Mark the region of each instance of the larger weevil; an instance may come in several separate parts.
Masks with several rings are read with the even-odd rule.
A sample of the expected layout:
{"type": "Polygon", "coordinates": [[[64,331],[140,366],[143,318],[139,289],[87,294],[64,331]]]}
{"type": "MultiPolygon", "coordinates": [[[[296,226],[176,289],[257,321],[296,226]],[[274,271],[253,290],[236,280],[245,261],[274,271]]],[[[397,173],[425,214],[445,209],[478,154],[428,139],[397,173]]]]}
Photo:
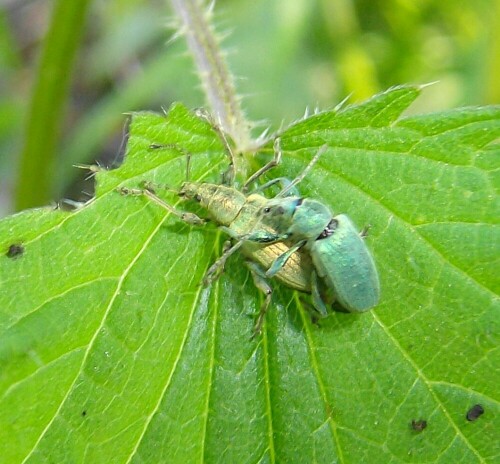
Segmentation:
{"type": "Polygon", "coordinates": [[[287,196],[303,178],[306,173],[302,173],[274,198],[267,201],[258,214],[260,221],[252,233],[246,235],[245,240],[271,243],[285,241],[290,248],[274,261],[267,271],[266,276],[271,277],[277,274],[297,250],[305,249],[310,253],[314,266],[311,276],[311,288],[314,306],[323,316],[327,316],[327,305],[335,301],[347,312],[364,312],[372,308],[379,302],[380,288],[378,273],[372,256],[364,241],[365,232],[358,233],[351,219],[345,214],[333,215],[328,208],[319,201],[303,198],[297,195],[287,196]],[[274,231],[276,235],[272,233],[262,234],[266,228],[274,231]]]}

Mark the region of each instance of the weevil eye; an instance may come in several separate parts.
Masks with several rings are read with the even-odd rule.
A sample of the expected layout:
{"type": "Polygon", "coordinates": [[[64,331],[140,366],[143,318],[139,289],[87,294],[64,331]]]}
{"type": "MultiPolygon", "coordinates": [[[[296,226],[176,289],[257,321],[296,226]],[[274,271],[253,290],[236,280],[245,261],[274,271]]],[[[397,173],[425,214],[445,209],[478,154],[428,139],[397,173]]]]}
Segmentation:
{"type": "Polygon", "coordinates": [[[195,201],[200,202],[201,202],[202,198],[201,195],[197,194],[194,197],[195,201]]]}

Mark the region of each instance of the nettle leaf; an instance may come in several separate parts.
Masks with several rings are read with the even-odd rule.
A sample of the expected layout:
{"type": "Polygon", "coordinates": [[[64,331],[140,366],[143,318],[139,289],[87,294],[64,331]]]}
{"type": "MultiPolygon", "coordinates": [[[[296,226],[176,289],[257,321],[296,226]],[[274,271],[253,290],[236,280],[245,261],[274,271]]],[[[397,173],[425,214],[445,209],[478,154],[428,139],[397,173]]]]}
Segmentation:
{"type": "MultiPolygon", "coordinates": [[[[137,187],[142,180],[165,183],[175,190],[185,180],[186,156],[169,148],[149,149],[151,144],[174,144],[191,153],[192,179],[217,182],[229,164],[222,143],[210,125],[180,105],[173,105],[167,116],[147,113],[134,114],[125,162],[118,170],[97,172],[97,197],[80,209],[70,213],[45,209],[24,212],[0,221],[0,331],[0,440],[4,462],[421,462],[495,462],[498,458],[499,402],[498,214],[500,108],[459,109],[431,115],[400,117],[420,92],[418,87],[393,88],[364,103],[312,116],[282,132],[283,163],[268,175],[295,177],[324,143],[330,147],[300,186],[302,194],[324,201],[335,213],[348,213],[358,226],[371,225],[367,245],[372,249],[381,277],[382,297],[379,306],[363,315],[336,313],[313,325],[301,295],[275,283],[272,303],[261,335],[251,340],[254,317],[262,302],[240,255],[230,258],[224,275],[207,289],[200,285],[205,272],[221,252],[224,237],[213,224],[191,228],[145,197],[119,195],[117,187],[137,187]],[[480,403],[486,412],[474,422],[466,419],[467,410],[480,403]]],[[[256,160],[270,160],[272,142],[256,160]]],[[[160,193],[168,202],[179,203],[175,193],[160,193]]]]}

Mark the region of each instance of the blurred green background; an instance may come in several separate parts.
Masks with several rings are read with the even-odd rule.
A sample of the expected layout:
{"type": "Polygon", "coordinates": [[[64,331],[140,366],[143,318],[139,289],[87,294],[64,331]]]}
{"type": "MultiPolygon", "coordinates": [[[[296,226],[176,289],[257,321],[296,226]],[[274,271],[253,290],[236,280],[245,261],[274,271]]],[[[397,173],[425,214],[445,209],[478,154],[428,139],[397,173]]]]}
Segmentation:
{"type": "MultiPolygon", "coordinates": [[[[66,198],[85,202],[92,194],[92,181],[84,181],[87,173],[72,166],[78,163],[116,165],[122,157],[127,127],[127,112],[142,110],[159,111],[180,100],[192,108],[206,104],[192,62],[182,38],[171,41],[175,30],[166,26],[173,21],[168,0],[2,0],[0,7],[0,217],[20,208],[46,204],[66,198]]],[[[215,22],[223,42],[248,119],[256,123],[255,136],[268,126],[273,130],[302,116],[306,109],[329,109],[349,95],[352,103],[396,84],[438,82],[427,89],[411,111],[426,112],[467,105],[500,103],[500,0],[249,0],[219,0],[215,6],[215,22]]]]}

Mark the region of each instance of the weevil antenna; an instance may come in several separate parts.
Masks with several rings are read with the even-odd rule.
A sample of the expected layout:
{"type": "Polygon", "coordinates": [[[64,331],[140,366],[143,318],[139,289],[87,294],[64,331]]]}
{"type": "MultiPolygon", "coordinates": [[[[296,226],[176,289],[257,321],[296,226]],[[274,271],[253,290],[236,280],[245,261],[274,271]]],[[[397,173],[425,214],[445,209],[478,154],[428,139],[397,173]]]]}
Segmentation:
{"type": "Polygon", "coordinates": [[[149,149],[151,150],[166,149],[170,149],[174,150],[178,152],[182,155],[186,157],[186,181],[189,181],[190,175],[191,157],[192,153],[184,148],[176,144],[160,144],[154,143],[149,145],[149,149]]]}
{"type": "Polygon", "coordinates": [[[282,154],[281,145],[281,140],[278,136],[274,142],[273,148],[274,154],[273,159],[266,164],[249,177],[243,186],[243,192],[245,193],[248,189],[249,185],[254,182],[265,173],[273,168],[277,166],[281,163],[282,154]]]}
{"type": "Polygon", "coordinates": [[[326,151],[328,147],[327,145],[323,145],[318,151],[306,167],[299,176],[298,176],[288,185],[280,192],[276,196],[277,198],[285,196],[289,191],[302,181],[312,168],[317,162],[321,155],[326,151]]]}
{"type": "Polygon", "coordinates": [[[207,111],[202,109],[198,109],[196,114],[200,117],[204,119],[212,128],[216,133],[224,148],[227,155],[229,159],[229,167],[227,171],[223,174],[223,184],[226,184],[232,186],[234,183],[235,174],[236,170],[236,161],[235,154],[228,139],[228,138],[222,128],[221,122],[215,120],[213,116],[207,111]]]}

